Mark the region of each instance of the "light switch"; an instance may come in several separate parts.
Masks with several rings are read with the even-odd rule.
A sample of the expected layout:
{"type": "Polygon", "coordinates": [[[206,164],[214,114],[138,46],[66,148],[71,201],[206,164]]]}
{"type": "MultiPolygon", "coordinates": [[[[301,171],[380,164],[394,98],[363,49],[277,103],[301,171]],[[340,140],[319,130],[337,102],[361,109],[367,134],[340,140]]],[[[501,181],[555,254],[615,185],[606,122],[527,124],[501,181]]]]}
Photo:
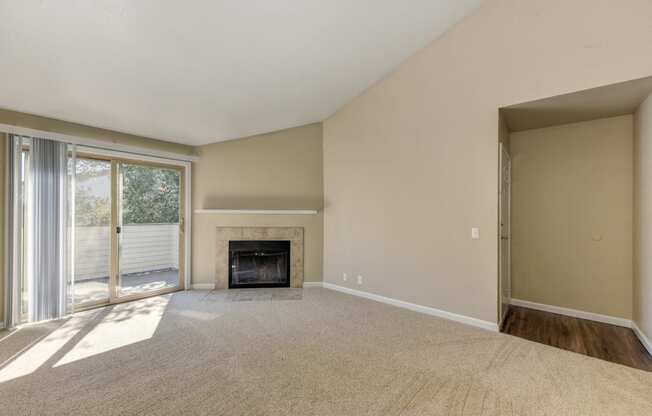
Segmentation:
{"type": "Polygon", "coordinates": [[[471,232],[471,238],[475,240],[481,239],[480,238],[480,231],[478,227],[472,227],[471,232]]]}

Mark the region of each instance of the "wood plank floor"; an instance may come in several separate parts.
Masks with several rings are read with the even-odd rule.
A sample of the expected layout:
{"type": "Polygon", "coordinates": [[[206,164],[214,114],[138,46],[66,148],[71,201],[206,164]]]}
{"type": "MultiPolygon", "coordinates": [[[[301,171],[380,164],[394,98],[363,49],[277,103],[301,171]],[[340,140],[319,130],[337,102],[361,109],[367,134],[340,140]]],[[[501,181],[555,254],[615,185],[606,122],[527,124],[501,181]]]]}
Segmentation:
{"type": "Polygon", "coordinates": [[[652,358],[631,329],[608,324],[581,319],[521,307],[511,306],[503,325],[502,332],[519,337],[597,358],[647,371],[652,371],[652,358]]]}

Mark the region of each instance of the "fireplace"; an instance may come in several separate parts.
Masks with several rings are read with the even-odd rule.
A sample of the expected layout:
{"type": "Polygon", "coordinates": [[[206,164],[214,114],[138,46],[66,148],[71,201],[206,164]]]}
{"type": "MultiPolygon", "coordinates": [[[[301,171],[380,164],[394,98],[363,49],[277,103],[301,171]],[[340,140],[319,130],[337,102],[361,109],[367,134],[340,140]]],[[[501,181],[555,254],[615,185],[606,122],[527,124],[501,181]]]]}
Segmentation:
{"type": "Polygon", "coordinates": [[[296,288],[302,288],[304,279],[304,227],[268,226],[218,226],[216,229],[214,250],[215,254],[215,289],[224,289],[233,287],[230,283],[232,279],[232,254],[229,249],[231,242],[283,242],[290,245],[290,253],[288,258],[289,268],[289,287],[296,288]]]}
{"type": "Polygon", "coordinates": [[[229,288],[281,287],[290,287],[290,251],[291,245],[290,241],[256,240],[236,241],[230,240],[229,245],[229,288]]]}

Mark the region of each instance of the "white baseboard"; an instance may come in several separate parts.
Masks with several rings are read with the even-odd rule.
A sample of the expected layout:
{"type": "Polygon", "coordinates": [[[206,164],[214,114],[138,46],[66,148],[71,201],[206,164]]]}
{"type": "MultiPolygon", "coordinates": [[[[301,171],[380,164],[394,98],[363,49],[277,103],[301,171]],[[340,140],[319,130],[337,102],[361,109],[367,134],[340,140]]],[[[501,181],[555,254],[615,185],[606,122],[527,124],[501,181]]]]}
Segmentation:
{"type": "Polygon", "coordinates": [[[510,304],[518,306],[553,313],[583,319],[610,324],[628,328],[632,328],[632,321],[627,319],[578,310],[528,301],[516,299],[512,299],[510,304]]]}
{"type": "Polygon", "coordinates": [[[652,342],[643,332],[633,320],[631,325],[632,329],[639,339],[648,352],[652,355],[652,342]]]}
{"type": "Polygon", "coordinates": [[[303,285],[304,288],[315,287],[323,287],[323,282],[304,282],[303,285]]]}
{"type": "Polygon", "coordinates": [[[458,322],[498,333],[498,325],[495,323],[478,319],[445,311],[430,307],[420,305],[399,300],[367,292],[352,289],[326,282],[321,285],[325,288],[345,293],[402,308],[421,313],[458,322]]]}
{"type": "Polygon", "coordinates": [[[215,284],[213,283],[195,283],[197,284],[192,284],[191,287],[192,290],[214,290],[215,288],[215,284]]]}

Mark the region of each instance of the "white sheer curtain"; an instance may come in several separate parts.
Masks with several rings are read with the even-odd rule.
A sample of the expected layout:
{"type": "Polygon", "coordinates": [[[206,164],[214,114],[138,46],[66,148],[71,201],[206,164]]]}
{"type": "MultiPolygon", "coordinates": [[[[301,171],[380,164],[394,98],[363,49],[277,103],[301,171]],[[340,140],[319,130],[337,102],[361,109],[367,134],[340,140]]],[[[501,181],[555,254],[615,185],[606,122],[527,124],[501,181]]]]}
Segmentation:
{"type": "Polygon", "coordinates": [[[66,143],[43,139],[32,139],[30,151],[30,195],[28,207],[28,218],[30,222],[30,236],[26,258],[28,279],[31,284],[29,307],[31,321],[37,321],[62,317],[67,313],[68,295],[67,280],[67,249],[69,244],[68,217],[69,186],[68,175],[68,152],[66,143]]]}
{"type": "Polygon", "coordinates": [[[71,311],[72,259],[74,204],[74,170],[69,163],[74,161],[74,148],[71,159],[67,143],[44,139],[10,136],[8,150],[12,149],[8,159],[12,161],[10,180],[9,204],[12,208],[8,218],[9,231],[8,252],[12,253],[8,268],[10,279],[6,300],[10,311],[5,324],[10,327],[22,322],[32,322],[60,318],[71,311]]]}

